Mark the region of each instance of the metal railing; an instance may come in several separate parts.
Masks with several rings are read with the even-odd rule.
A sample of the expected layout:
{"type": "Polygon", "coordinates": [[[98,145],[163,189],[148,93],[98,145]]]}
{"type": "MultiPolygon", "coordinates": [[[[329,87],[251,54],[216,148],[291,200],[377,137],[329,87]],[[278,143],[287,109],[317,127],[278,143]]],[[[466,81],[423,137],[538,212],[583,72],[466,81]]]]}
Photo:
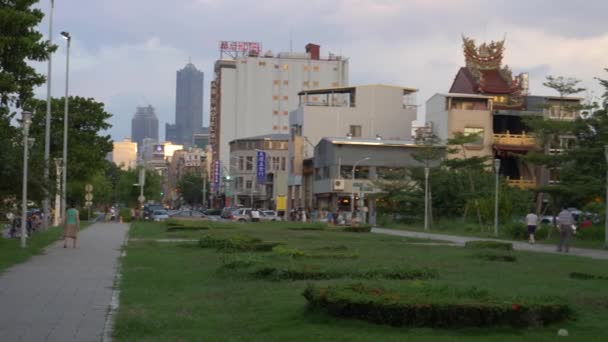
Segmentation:
{"type": "Polygon", "coordinates": [[[509,186],[517,187],[521,189],[530,189],[536,187],[537,183],[535,178],[529,179],[523,179],[525,178],[521,177],[518,179],[512,179],[509,177],[507,177],[507,182],[509,186]]]}
{"type": "Polygon", "coordinates": [[[508,130],[505,134],[494,134],[494,144],[506,145],[517,146],[536,146],[537,144],[534,136],[528,135],[524,132],[521,134],[511,134],[508,130]]]}

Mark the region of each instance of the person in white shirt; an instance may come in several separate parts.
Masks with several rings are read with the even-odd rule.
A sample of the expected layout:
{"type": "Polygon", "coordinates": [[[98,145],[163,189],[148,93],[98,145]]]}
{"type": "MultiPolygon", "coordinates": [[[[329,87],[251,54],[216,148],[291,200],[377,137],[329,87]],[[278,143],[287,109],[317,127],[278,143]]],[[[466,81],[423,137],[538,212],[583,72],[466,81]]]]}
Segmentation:
{"type": "Polygon", "coordinates": [[[564,252],[568,253],[569,249],[569,245],[572,233],[572,226],[574,223],[574,219],[572,214],[564,207],[558,215],[557,219],[559,224],[560,234],[560,241],[557,250],[558,252],[562,252],[562,248],[564,248],[564,252]]]}
{"type": "Polygon", "coordinates": [[[251,216],[252,222],[258,222],[260,218],[260,215],[258,210],[256,209],[251,210],[251,216]]]}
{"type": "Polygon", "coordinates": [[[531,212],[525,218],[527,226],[529,237],[529,243],[534,245],[535,241],[535,233],[538,223],[538,217],[535,213],[531,212]]]}

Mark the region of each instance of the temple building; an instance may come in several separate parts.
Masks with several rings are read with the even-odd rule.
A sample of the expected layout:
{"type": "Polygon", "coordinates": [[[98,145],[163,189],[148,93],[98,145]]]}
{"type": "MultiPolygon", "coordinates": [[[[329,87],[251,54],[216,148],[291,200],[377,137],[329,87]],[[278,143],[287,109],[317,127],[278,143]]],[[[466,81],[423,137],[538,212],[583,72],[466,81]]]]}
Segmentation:
{"type": "MultiPolygon", "coordinates": [[[[505,40],[477,45],[473,39],[463,37],[463,49],[465,60],[465,66],[460,68],[456,75],[448,93],[436,94],[426,102],[426,123],[437,137],[445,141],[460,132],[466,135],[475,134],[480,137],[475,142],[465,147],[467,156],[481,156],[501,160],[500,173],[508,178],[512,185],[523,187],[533,187],[540,183],[540,168],[530,164],[521,157],[531,151],[542,149],[530,128],[525,125],[525,117],[542,116],[554,120],[574,120],[577,116],[577,111],[570,109],[579,104],[582,98],[549,96],[536,96],[528,94],[528,74],[524,73],[514,76],[508,65],[503,65],[503,56],[505,49],[505,40]]],[[[571,137],[563,136],[557,137],[550,147],[548,153],[559,153],[571,143],[571,137]]],[[[557,172],[553,172],[548,178],[549,182],[558,180],[557,172]]],[[[459,155],[451,155],[453,159],[459,155]]]]}

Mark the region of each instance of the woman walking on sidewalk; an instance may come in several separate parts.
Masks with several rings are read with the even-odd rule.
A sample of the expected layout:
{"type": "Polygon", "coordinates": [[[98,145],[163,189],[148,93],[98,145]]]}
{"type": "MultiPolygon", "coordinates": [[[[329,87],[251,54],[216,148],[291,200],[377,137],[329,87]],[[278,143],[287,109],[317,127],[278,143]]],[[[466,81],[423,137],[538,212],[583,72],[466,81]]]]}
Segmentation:
{"type": "Polygon", "coordinates": [[[64,248],[67,248],[67,239],[72,237],[73,241],[73,248],[77,248],[77,235],[80,228],[80,224],[79,213],[77,209],[75,209],[73,203],[70,203],[70,208],[66,212],[66,218],[64,224],[64,248]]]}

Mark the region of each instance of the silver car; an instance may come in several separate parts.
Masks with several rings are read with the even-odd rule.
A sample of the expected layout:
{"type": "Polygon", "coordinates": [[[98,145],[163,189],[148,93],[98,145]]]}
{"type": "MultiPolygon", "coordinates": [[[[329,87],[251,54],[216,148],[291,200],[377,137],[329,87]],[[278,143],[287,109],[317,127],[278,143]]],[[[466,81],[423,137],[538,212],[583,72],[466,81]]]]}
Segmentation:
{"type": "Polygon", "coordinates": [[[155,222],[167,220],[169,217],[168,212],[165,210],[155,210],[150,217],[152,221],[157,221],[155,222]]]}
{"type": "Polygon", "coordinates": [[[263,221],[282,221],[282,217],[278,216],[277,212],[272,210],[260,210],[260,220],[263,221]]]}

